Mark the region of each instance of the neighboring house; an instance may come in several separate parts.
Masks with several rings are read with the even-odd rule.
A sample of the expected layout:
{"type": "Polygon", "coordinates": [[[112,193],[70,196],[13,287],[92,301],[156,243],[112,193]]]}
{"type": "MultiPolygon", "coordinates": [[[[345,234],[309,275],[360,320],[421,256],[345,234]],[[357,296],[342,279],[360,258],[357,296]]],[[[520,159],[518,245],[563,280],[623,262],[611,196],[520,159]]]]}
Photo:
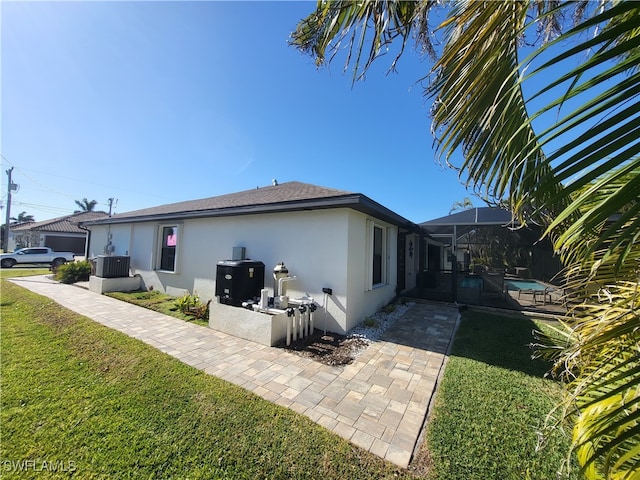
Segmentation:
{"type": "MultiPolygon", "coordinates": [[[[247,258],[265,263],[265,288],[273,291],[272,269],[280,262],[284,262],[294,280],[287,283],[287,294],[291,297],[310,295],[321,307],[324,299],[323,288],[332,288],[332,293],[327,302],[327,318],[329,331],[344,333],[388,303],[401,291],[415,287],[423,234],[418,226],[362,194],[343,191],[297,182],[289,182],[231,194],[155,207],[116,215],[83,223],[91,232],[88,257],[108,254],[130,256],[131,272],[141,275],[145,287],[176,294],[184,291],[195,292],[205,301],[215,298],[217,262],[231,259],[234,247],[243,247],[247,258]]],[[[324,325],[324,311],[319,311],[320,318],[324,325]]]]}
{"type": "Polygon", "coordinates": [[[9,251],[13,251],[19,248],[32,247],[49,247],[56,251],[70,251],[77,255],[85,255],[87,243],[87,230],[77,225],[81,222],[107,218],[108,214],[104,212],[82,212],[39,222],[28,222],[10,226],[9,245],[9,251]]]}

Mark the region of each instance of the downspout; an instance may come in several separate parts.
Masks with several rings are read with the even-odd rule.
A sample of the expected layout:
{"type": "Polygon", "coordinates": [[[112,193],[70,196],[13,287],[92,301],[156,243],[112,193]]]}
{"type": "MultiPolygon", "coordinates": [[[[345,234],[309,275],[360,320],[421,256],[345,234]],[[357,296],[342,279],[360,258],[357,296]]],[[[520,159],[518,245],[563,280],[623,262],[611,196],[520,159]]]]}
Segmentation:
{"type": "Polygon", "coordinates": [[[406,277],[406,267],[407,263],[406,254],[406,234],[402,234],[400,225],[397,227],[396,242],[396,278],[395,295],[394,300],[396,300],[400,297],[401,291],[401,274],[404,274],[406,277]],[[404,238],[404,242],[400,242],[402,238],[404,238]],[[399,261],[403,258],[403,262],[399,261]],[[402,264],[402,263],[404,263],[404,269],[402,264]]]}
{"type": "Polygon", "coordinates": [[[84,255],[86,260],[88,261],[89,248],[91,235],[91,230],[90,230],[79,224],[78,223],[77,227],[86,232],[87,232],[85,240],[85,250],[84,255]]]}

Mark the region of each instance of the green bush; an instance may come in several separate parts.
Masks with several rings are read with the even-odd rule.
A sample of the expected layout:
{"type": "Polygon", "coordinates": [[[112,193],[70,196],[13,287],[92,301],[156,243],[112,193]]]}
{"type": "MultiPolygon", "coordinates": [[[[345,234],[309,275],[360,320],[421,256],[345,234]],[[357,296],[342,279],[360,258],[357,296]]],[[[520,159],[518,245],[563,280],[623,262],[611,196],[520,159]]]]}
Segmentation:
{"type": "Polygon", "coordinates": [[[394,304],[390,304],[383,307],[382,311],[386,314],[389,314],[394,312],[396,308],[396,305],[394,304]]]}
{"type": "Polygon", "coordinates": [[[91,264],[87,261],[80,261],[76,262],[71,262],[58,266],[55,278],[60,282],[69,284],[81,281],[87,281],[91,273],[91,264]]]}
{"type": "Polygon", "coordinates": [[[197,294],[192,295],[186,294],[179,298],[174,302],[176,307],[184,314],[188,315],[192,315],[198,319],[206,318],[208,314],[209,302],[206,305],[201,302],[197,294]]]}
{"type": "Polygon", "coordinates": [[[370,317],[368,317],[363,321],[363,325],[366,327],[370,327],[371,328],[376,327],[378,326],[378,322],[374,319],[370,317]]]}
{"type": "Polygon", "coordinates": [[[186,294],[179,298],[174,302],[176,306],[182,313],[186,313],[192,308],[196,307],[200,301],[197,295],[186,294]]]}

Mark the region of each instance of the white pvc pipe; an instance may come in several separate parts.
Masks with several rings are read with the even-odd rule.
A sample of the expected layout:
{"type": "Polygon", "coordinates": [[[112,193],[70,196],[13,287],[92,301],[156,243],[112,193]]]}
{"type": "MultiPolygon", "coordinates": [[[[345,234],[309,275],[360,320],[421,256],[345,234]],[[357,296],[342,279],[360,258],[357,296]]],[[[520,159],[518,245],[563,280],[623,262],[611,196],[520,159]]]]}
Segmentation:
{"type": "Polygon", "coordinates": [[[324,310],[324,335],[326,335],[327,329],[327,308],[328,310],[327,299],[328,295],[326,292],[324,295],[324,306],[323,304],[324,310]]]}
{"type": "Polygon", "coordinates": [[[283,277],[278,279],[278,294],[282,296],[283,295],[284,295],[283,287],[283,283],[289,281],[291,281],[297,278],[296,276],[289,276],[287,277],[283,277]]]}
{"type": "Polygon", "coordinates": [[[293,340],[296,341],[297,339],[297,313],[295,309],[294,311],[294,315],[290,318],[292,319],[293,331],[293,340]]]}

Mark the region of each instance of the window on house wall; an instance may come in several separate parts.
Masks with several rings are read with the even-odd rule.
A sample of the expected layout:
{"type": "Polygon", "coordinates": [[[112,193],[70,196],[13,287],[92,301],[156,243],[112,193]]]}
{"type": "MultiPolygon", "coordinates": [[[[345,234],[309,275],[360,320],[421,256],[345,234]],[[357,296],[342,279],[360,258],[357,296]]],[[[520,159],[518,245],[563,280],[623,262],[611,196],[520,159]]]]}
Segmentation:
{"type": "Polygon", "coordinates": [[[167,271],[175,271],[176,263],[176,251],[178,240],[178,226],[162,226],[162,243],[160,255],[160,269],[167,271]]]}
{"type": "Polygon", "coordinates": [[[369,263],[367,270],[366,285],[366,289],[370,290],[378,286],[387,284],[389,278],[388,275],[388,229],[383,226],[376,224],[371,220],[368,220],[368,241],[367,256],[369,263]]]}
{"type": "Polygon", "coordinates": [[[372,284],[376,285],[384,283],[383,267],[384,261],[383,252],[384,254],[384,230],[380,227],[374,225],[373,236],[373,253],[372,284]]]}

